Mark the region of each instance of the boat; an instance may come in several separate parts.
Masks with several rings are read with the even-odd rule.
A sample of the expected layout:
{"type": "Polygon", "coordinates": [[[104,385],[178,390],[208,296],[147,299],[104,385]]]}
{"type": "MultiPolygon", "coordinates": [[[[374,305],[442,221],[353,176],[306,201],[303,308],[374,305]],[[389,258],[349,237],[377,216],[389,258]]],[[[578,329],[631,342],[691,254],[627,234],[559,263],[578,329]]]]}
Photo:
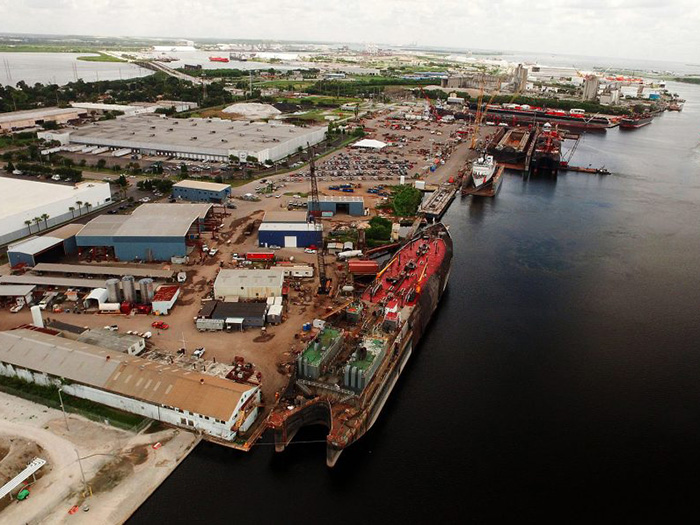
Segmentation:
{"type": "Polygon", "coordinates": [[[424,334],[447,286],[451,268],[453,251],[452,240],[444,223],[435,223],[426,227],[406,242],[359,296],[333,312],[333,321],[326,323],[297,358],[292,379],[268,417],[268,426],[273,432],[276,451],[282,453],[300,428],[309,425],[321,424],[329,429],[326,439],[326,464],[333,467],[343,451],[363,436],[373,426],[412,354],[424,334]]]}
{"type": "Polygon", "coordinates": [[[493,156],[482,155],[472,163],[471,174],[471,184],[477,189],[491,182],[496,169],[496,163],[494,160],[493,156]]]}
{"type": "Polygon", "coordinates": [[[531,175],[536,175],[556,177],[561,165],[561,143],[562,137],[558,130],[549,123],[545,123],[540,132],[536,137],[533,151],[530,162],[529,171],[531,175]]]}
{"type": "MultiPolygon", "coordinates": [[[[539,123],[549,122],[568,129],[604,130],[615,127],[620,123],[618,117],[597,114],[591,115],[580,109],[572,109],[568,111],[527,105],[507,104],[502,105],[490,104],[484,108],[484,116],[496,124],[505,123],[512,126],[523,125],[533,125],[539,123]]],[[[470,105],[470,113],[475,114],[476,110],[476,103],[470,105]]]]}
{"type": "Polygon", "coordinates": [[[649,114],[643,114],[641,115],[636,115],[627,117],[623,117],[620,121],[620,129],[634,129],[642,127],[651,124],[653,120],[653,115],[649,114]]]}
{"type": "Polygon", "coordinates": [[[674,99],[673,101],[669,103],[668,108],[667,106],[668,111],[678,111],[678,112],[682,111],[683,107],[684,100],[678,99],[674,99]]]}
{"type": "Polygon", "coordinates": [[[209,59],[209,61],[214,62],[218,62],[227,63],[229,62],[229,58],[225,57],[221,57],[213,56],[215,57],[210,56],[209,59]]]}

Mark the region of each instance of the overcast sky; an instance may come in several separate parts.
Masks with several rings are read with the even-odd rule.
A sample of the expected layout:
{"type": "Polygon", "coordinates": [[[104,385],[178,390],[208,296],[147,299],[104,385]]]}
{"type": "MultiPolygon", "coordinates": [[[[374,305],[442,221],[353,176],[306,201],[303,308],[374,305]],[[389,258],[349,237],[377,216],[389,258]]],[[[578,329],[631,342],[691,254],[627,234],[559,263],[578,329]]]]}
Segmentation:
{"type": "Polygon", "coordinates": [[[415,43],[426,45],[647,59],[700,63],[700,0],[319,0],[0,0],[0,32],[129,36],[216,37],[222,40],[240,38],[337,41],[398,44],[415,43]]]}

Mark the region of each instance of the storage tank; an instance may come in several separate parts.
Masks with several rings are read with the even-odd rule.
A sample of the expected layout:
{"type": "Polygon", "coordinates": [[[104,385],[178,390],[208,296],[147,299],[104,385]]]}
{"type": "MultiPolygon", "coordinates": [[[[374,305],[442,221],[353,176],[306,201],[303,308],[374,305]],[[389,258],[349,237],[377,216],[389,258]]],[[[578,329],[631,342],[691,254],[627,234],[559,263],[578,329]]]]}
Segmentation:
{"type": "Polygon", "coordinates": [[[135,280],[133,276],[124,276],[122,279],[122,290],[124,297],[124,301],[132,303],[136,303],[136,297],[135,280]]]}
{"type": "Polygon", "coordinates": [[[152,279],[148,278],[144,278],[139,281],[140,300],[142,304],[151,304],[155,291],[154,283],[152,279]]]}
{"type": "Polygon", "coordinates": [[[113,303],[121,302],[120,301],[121,296],[119,284],[119,280],[115,278],[106,280],[107,298],[108,302],[113,303]]]}

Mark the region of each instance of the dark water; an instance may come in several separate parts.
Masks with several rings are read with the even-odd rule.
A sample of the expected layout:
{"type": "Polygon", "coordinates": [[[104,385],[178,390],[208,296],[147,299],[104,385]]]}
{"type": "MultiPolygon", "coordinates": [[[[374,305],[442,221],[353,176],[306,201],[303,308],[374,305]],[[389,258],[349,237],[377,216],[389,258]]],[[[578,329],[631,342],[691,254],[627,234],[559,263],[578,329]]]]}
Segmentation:
{"type": "MultiPolygon", "coordinates": [[[[576,154],[576,164],[605,165],[616,174],[606,177],[577,174],[561,175],[556,182],[508,176],[495,200],[457,200],[446,217],[455,241],[455,260],[449,288],[427,335],[373,430],[341,457],[336,469],[326,469],[323,444],[297,444],[278,456],[266,445],[247,455],[206,444],[201,445],[131,519],[132,524],[163,522],[270,523],[462,522],[466,519],[519,520],[529,517],[571,519],[639,518],[676,519],[696,504],[700,448],[700,89],[680,86],[688,102],[683,113],[666,114],[641,130],[587,136],[576,154]]],[[[320,429],[299,433],[297,440],[323,439],[320,429]]]]}

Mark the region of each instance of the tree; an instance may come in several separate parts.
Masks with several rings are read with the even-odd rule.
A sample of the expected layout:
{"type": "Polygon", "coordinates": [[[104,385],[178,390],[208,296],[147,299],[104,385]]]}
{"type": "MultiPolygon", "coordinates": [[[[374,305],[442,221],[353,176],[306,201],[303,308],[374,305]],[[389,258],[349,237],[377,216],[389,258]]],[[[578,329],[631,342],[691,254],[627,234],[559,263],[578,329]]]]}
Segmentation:
{"type": "Polygon", "coordinates": [[[106,166],[106,160],[104,159],[99,159],[96,165],[97,168],[100,169],[104,169],[106,166]]]}
{"type": "Polygon", "coordinates": [[[370,227],[365,232],[366,239],[370,241],[388,241],[391,234],[392,224],[390,220],[380,217],[374,217],[369,220],[370,227]]]}
{"type": "Polygon", "coordinates": [[[41,215],[41,217],[43,220],[45,225],[45,229],[49,228],[48,227],[48,225],[47,221],[50,216],[47,214],[45,213],[41,215]]]}
{"type": "Polygon", "coordinates": [[[31,234],[31,225],[32,221],[30,220],[25,220],[24,222],[26,226],[27,224],[29,234],[31,234]]]}
{"type": "Polygon", "coordinates": [[[91,203],[87,202],[85,202],[86,211],[88,214],[91,207],[92,207],[91,203]]]}
{"type": "Polygon", "coordinates": [[[121,174],[117,180],[117,183],[120,187],[124,188],[128,186],[128,182],[124,174],[121,174]]]}
{"type": "Polygon", "coordinates": [[[392,205],[394,212],[397,216],[402,216],[406,217],[415,215],[422,199],[422,192],[414,187],[407,185],[401,185],[396,187],[395,187],[392,201],[392,205]]]}
{"type": "Polygon", "coordinates": [[[185,177],[188,175],[188,170],[187,165],[183,163],[180,167],[180,171],[182,176],[185,177]]]}
{"type": "Polygon", "coordinates": [[[40,227],[39,225],[41,221],[41,218],[39,217],[35,217],[33,220],[37,226],[37,233],[40,229],[40,227]]]}
{"type": "Polygon", "coordinates": [[[73,219],[74,217],[74,215],[75,207],[71,206],[69,208],[70,213],[71,211],[72,217],[73,219]]]}
{"type": "Polygon", "coordinates": [[[77,207],[78,205],[79,216],[83,215],[82,214],[82,207],[83,201],[77,200],[76,203],[77,207]]]}
{"type": "Polygon", "coordinates": [[[9,173],[12,173],[15,169],[15,168],[14,164],[10,161],[9,161],[5,168],[5,171],[9,173]]]}

